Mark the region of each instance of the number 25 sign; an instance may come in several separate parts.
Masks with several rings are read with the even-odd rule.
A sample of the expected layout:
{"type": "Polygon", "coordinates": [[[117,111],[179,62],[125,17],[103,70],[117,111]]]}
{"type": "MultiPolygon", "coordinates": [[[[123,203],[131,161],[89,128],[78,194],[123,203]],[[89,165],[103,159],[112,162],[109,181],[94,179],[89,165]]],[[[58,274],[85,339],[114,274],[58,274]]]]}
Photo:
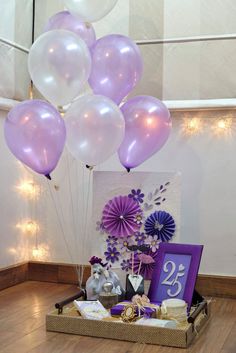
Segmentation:
{"type": "Polygon", "coordinates": [[[190,308],[192,302],[192,298],[201,258],[203,247],[202,245],[174,244],[173,243],[160,243],[158,259],[154,270],[148,295],[151,301],[159,302],[161,303],[164,299],[173,298],[177,298],[185,300],[190,308]]]}

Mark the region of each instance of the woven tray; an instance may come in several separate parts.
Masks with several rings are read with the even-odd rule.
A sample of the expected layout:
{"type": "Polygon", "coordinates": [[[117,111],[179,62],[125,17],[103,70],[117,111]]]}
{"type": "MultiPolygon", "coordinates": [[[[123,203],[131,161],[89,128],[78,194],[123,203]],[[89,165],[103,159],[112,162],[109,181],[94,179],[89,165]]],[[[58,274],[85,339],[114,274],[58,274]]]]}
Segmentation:
{"type": "Polygon", "coordinates": [[[51,331],[67,333],[94,337],[98,337],[121,340],[135,342],[145,343],[184,348],[188,347],[194,338],[202,329],[204,325],[210,316],[209,303],[206,308],[198,315],[193,324],[189,323],[175,329],[144,326],[140,326],[132,324],[108,321],[101,321],[84,319],[79,315],[74,307],[69,307],[65,308],[62,314],[58,314],[57,309],[46,315],[46,327],[47,331],[51,331]]]}

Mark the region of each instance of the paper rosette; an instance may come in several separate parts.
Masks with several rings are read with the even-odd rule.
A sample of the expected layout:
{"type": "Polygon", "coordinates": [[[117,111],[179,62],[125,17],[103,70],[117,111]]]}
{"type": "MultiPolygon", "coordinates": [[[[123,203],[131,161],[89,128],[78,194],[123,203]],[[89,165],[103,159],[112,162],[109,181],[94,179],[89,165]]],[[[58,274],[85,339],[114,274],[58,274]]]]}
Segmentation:
{"type": "Polygon", "coordinates": [[[102,223],[106,231],[110,234],[117,237],[125,237],[133,234],[140,229],[141,225],[137,223],[136,216],[142,214],[141,208],[137,202],[127,196],[116,196],[106,204],[103,210],[102,223]]]}
{"type": "Polygon", "coordinates": [[[146,234],[153,236],[156,235],[161,241],[166,242],[170,240],[173,236],[175,231],[175,223],[173,217],[168,213],[164,211],[156,211],[150,215],[147,219],[145,223],[145,230],[146,234]]]}

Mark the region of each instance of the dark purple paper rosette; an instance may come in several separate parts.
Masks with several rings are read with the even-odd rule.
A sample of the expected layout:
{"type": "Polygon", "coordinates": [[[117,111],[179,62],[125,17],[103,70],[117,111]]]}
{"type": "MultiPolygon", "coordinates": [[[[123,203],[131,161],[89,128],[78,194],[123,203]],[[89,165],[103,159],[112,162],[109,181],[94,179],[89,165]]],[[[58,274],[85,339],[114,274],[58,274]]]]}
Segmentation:
{"type": "Polygon", "coordinates": [[[141,215],[142,211],[139,205],[136,201],[131,198],[127,196],[116,196],[106,204],[103,210],[102,223],[106,231],[111,235],[118,237],[125,237],[133,234],[140,229],[141,225],[136,219],[137,214],[141,215]]]}
{"type": "Polygon", "coordinates": [[[154,269],[158,254],[158,251],[154,252],[151,251],[153,250],[148,250],[148,251],[142,254],[136,254],[134,257],[134,271],[137,275],[138,274],[142,275],[145,280],[151,280],[152,276],[153,269],[154,269]],[[141,262],[141,266],[140,264],[141,262]]]}
{"type": "Polygon", "coordinates": [[[150,215],[147,219],[145,223],[144,230],[145,228],[145,233],[152,236],[157,235],[158,239],[162,240],[160,241],[166,242],[170,240],[173,236],[175,231],[175,223],[173,217],[168,213],[164,211],[156,211],[150,215]]]}

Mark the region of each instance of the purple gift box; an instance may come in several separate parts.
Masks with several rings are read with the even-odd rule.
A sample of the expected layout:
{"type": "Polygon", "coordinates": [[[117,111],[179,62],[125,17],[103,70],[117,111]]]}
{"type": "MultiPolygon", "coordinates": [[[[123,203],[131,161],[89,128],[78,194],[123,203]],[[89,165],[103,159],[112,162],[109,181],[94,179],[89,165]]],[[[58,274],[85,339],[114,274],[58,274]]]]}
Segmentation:
{"type": "MultiPolygon", "coordinates": [[[[110,312],[112,316],[121,316],[121,314],[123,311],[126,305],[131,304],[133,303],[130,301],[125,301],[120,303],[119,303],[114,306],[110,309],[110,312]]],[[[144,306],[144,310],[141,310],[141,315],[143,315],[149,318],[154,317],[156,317],[156,312],[158,308],[158,306],[154,307],[146,306],[144,306]]],[[[138,315],[138,305],[136,308],[136,315],[138,315]]]]}

